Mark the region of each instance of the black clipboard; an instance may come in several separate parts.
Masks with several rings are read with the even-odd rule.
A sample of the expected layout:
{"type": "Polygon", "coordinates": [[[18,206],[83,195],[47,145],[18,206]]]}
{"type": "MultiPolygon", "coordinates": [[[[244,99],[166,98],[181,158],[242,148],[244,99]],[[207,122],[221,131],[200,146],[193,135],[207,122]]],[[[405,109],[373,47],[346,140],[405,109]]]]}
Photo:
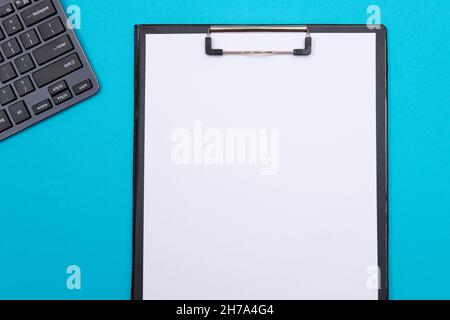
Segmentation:
{"type": "MultiPolygon", "coordinates": [[[[386,26],[348,25],[307,25],[307,30],[299,29],[300,32],[307,32],[304,48],[286,52],[264,51],[250,51],[228,52],[222,49],[214,48],[211,38],[212,32],[252,32],[267,31],[275,26],[275,31],[280,32],[286,31],[286,25],[247,25],[243,31],[240,26],[222,25],[215,30],[215,25],[135,25],[135,118],[134,153],[133,211],[134,215],[133,248],[132,289],[131,297],[135,300],[143,300],[143,213],[144,191],[144,125],[145,103],[145,59],[146,55],[145,36],[149,34],[205,34],[205,54],[210,55],[239,54],[283,54],[306,55],[310,54],[311,46],[311,34],[318,33],[373,33],[377,34],[376,43],[376,90],[377,168],[378,265],[380,269],[380,288],[378,292],[378,300],[387,300],[389,296],[388,273],[388,142],[387,112],[388,102],[387,33],[386,26]]],[[[182,54],[182,47],[179,52],[182,54]]]]}

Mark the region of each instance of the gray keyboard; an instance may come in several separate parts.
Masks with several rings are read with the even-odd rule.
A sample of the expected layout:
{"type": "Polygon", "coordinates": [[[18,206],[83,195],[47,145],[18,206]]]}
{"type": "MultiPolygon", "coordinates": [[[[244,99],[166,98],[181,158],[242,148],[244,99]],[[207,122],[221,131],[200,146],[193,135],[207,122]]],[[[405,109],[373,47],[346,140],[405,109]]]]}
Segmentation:
{"type": "Polygon", "coordinates": [[[58,0],[0,0],[0,141],[5,139],[97,93],[99,89],[99,84],[87,59],[76,37],[67,20],[64,10],[58,0]]]}

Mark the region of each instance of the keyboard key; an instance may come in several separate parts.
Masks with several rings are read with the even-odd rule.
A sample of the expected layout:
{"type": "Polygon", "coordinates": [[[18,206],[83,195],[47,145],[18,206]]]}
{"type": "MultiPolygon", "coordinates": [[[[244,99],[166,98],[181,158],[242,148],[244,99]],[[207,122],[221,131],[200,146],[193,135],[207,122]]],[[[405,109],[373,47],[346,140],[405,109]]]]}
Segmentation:
{"type": "Polygon", "coordinates": [[[0,89],[0,103],[2,106],[6,105],[15,100],[16,100],[16,97],[14,92],[11,86],[9,85],[0,89]]]}
{"type": "Polygon", "coordinates": [[[29,8],[23,11],[21,14],[23,20],[28,27],[33,25],[57,13],[53,5],[50,0],[46,0],[40,2],[32,7],[29,8]]]}
{"type": "Polygon", "coordinates": [[[26,50],[30,49],[41,43],[35,30],[30,30],[20,35],[20,39],[23,45],[26,50]]]}
{"type": "Polygon", "coordinates": [[[34,85],[32,83],[29,77],[28,76],[14,82],[14,87],[15,85],[16,90],[20,97],[22,97],[34,91],[35,91],[34,85]]]}
{"type": "Polygon", "coordinates": [[[68,89],[67,83],[65,81],[61,81],[49,87],[48,90],[51,96],[53,96],[63,91],[68,89]]]}
{"type": "Polygon", "coordinates": [[[11,58],[23,52],[16,38],[13,38],[9,40],[0,45],[7,59],[11,58]]]}
{"type": "Polygon", "coordinates": [[[73,72],[83,67],[83,66],[77,54],[74,53],[40,70],[33,73],[34,80],[39,88],[44,86],[73,72]]]}
{"type": "Polygon", "coordinates": [[[45,42],[46,41],[64,32],[65,28],[62,23],[60,19],[58,17],[44,23],[38,27],[40,33],[45,42]]]}
{"type": "Polygon", "coordinates": [[[37,104],[32,107],[33,111],[36,115],[39,115],[52,108],[53,107],[51,101],[47,99],[47,100],[41,102],[37,104]]]}
{"type": "Polygon", "coordinates": [[[23,30],[23,26],[19,19],[20,18],[17,15],[7,18],[3,21],[3,25],[6,32],[9,36],[16,34],[18,32],[23,30]]]}
{"type": "Polygon", "coordinates": [[[92,82],[88,79],[78,84],[73,87],[73,90],[76,95],[79,95],[91,89],[92,87],[92,82]]]}
{"type": "Polygon", "coordinates": [[[0,110],[0,133],[1,133],[11,128],[12,126],[12,125],[7,115],[5,110],[0,110]]]}
{"type": "Polygon", "coordinates": [[[71,99],[72,97],[72,95],[70,91],[68,90],[65,91],[60,93],[53,97],[53,102],[54,100],[55,105],[58,105],[66,101],[71,99]]]}
{"type": "Polygon", "coordinates": [[[10,4],[8,4],[1,7],[0,8],[0,18],[3,18],[12,13],[15,11],[12,5],[10,4]]]}
{"type": "Polygon", "coordinates": [[[31,118],[31,116],[24,102],[22,101],[21,101],[16,103],[9,107],[9,111],[13,120],[14,121],[16,125],[20,124],[27,120],[31,118]]]}
{"type": "Polygon", "coordinates": [[[35,69],[35,65],[30,55],[28,54],[27,54],[14,60],[16,67],[20,74],[22,74],[26,73],[31,70],[35,69]]]}
{"type": "Polygon", "coordinates": [[[31,0],[15,0],[14,3],[17,9],[21,9],[31,4],[31,0]]]}
{"type": "Polygon", "coordinates": [[[2,83],[5,83],[17,77],[17,75],[11,63],[10,63],[0,66],[0,79],[2,83]]]}
{"type": "Polygon", "coordinates": [[[33,52],[35,58],[38,64],[41,65],[62,55],[74,49],[74,48],[68,36],[65,35],[37,49],[33,52]]]}
{"type": "Polygon", "coordinates": [[[6,38],[6,37],[2,30],[0,28],[0,40],[2,40],[6,38]]]}

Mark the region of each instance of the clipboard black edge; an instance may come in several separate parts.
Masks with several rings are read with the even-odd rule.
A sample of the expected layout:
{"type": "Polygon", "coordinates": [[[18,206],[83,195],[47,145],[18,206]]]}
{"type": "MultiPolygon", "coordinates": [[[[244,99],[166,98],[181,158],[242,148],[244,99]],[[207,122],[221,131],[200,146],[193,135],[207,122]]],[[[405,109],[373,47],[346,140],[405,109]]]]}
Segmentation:
{"type": "MultiPolygon", "coordinates": [[[[377,37],[376,42],[376,81],[377,155],[377,194],[378,226],[378,262],[380,270],[380,279],[379,300],[389,300],[389,284],[388,255],[389,251],[388,194],[388,63],[387,40],[387,27],[382,25],[372,29],[366,25],[312,24],[306,24],[310,29],[311,33],[375,33],[377,37]]],[[[206,33],[211,24],[196,25],[180,24],[173,25],[165,24],[155,24],[151,25],[135,25],[135,78],[134,150],[133,173],[133,257],[131,293],[131,300],[143,300],[143,208],[144,186],[144,169],[144,150],[145,92],[145,35],[151,34],[198,33],[206,33]]]]}
{"type": "Polygon", "coordinates": [[[142,300],[143,298],[143,210],[144,177],[138,173],[144,171],[144,167],[143,163],[144,157],[144,138],[145,104],[144,100],[145,96],[145,90],[141,90],[140,85],[145,85],[145,61],[141,63],[141,57],[145,57],[145,41],[141,40],[145,35],[143,31],[139,26],[135,26],[135,30],[134,79],[134,99],[135,103],[134,114],[134,136],[133,159],[133,224],[132,267],[131,300],[142,300]]]}

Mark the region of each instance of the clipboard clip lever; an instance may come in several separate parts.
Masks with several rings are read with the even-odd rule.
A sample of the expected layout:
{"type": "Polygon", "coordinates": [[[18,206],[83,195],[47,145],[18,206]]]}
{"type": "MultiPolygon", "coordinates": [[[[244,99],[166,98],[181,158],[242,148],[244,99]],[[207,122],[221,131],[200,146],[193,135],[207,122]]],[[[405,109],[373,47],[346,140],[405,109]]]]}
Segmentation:
{"type": "Polygon", "coordinates": [[[235,55],[284,55],[305,56],[309,56],[312,52],[312,39],[310,34],[310,30],[308,26],[213,26],[209,28],[205,41],[205,51],[207,55],[212,56],[235,55]],[[305,45],[304,49],[296,49],[284,51],[268,50],[241,50],[229,51],[221,49],[214,49],[212,43],[212,33],[230,33],[253,32],[306,32],[305,45]]]}

